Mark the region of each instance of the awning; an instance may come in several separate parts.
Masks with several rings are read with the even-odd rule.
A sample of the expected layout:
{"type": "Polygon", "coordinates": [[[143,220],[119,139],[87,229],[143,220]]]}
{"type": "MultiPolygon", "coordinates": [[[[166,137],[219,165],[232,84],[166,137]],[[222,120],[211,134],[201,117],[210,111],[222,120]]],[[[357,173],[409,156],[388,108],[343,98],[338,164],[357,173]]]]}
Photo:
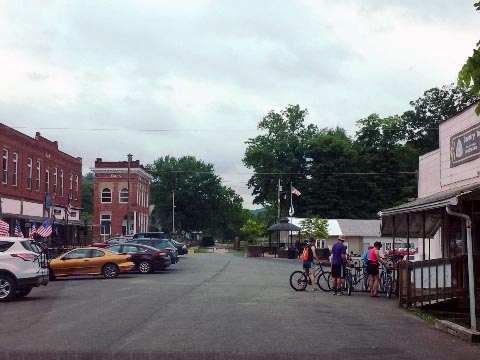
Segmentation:
{"type": "Polygon", "coordinates": [[[430,237],[434,235],[438,230],[441,224],[443,211],[446,206],[453,206],[458,204],[458,198],[475,192],[480,190],[480,184],[471,184],[463,187],[441,192],[422,198],[391,208],[380,211],[381,221],[381,236],[407,237],[407,233],[410,237],[422,238],[423,236],[430,237]],[[409,231],[407,232],[407,225],[409,231]]]}

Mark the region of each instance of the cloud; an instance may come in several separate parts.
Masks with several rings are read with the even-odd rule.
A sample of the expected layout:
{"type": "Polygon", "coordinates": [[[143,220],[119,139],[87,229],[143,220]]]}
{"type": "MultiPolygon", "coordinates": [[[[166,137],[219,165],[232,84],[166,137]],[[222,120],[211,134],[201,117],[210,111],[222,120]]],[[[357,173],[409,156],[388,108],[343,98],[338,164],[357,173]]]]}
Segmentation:
{"type": "Polygon", "coordinates": [[[297,104],[309,110],[307,121],[322,127],[342,126],[352,135],[356,130],[354,122],[373,113],[389,116],[408,110],[410,101],[416,99],[427,89],[455,82],[458,71],[478,40],[479,18],[470,0],[449,1],[311,0],[272,0],[259,2],[226,0],[182,1],[109,1],[98,2],[70,1],[44,1],[0,2],[0,120],[33,136],[37,130],[50,140],[57,140],[62,151],[82,157],[85,172],[94,165],[95,158],[123,161],[130,152],[145,165],[160,157],[192,155],[213,165],[223,180],[250,202],[251,198],[245,184],[250,175],[242,164],[246,140],[258,135],[257,124],[271,109],[279,111],[290,104],[297,104]]]}

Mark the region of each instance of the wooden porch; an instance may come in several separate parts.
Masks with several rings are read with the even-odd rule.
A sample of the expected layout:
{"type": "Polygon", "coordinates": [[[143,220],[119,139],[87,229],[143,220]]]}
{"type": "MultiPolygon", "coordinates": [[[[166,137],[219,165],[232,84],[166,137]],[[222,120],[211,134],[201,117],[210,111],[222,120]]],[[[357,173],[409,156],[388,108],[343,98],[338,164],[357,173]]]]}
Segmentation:
{"type": "MultiPolygon", "coordinates": [[[[418,307],[426,305],[430,305],[453,299],[468,300],[468,280],[467,255],[461,255],[453,257],[412,262],[399,263],[398,273],[398,284],[397,291],[399,299],[399,305],[402,307],[418,307]]],[[[476,302],[476,308],[480,309],[480,254],[473,254],[474,266],[474,282],[476,302]]]]}

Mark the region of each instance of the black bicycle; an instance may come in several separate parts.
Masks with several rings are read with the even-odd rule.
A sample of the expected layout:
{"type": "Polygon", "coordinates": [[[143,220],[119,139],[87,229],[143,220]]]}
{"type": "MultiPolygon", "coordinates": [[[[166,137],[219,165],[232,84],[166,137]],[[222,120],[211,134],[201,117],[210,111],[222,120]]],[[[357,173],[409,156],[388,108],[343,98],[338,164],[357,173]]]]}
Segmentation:
{"type": "MultiPolygon", "coordinates": [[[[309,283],[311,286],[311,281],[309,275],[309,269],[305,267],[303,271],[298,270],[293,272],[290,276],[290,284],[292,288],[296,291],[304,291],[309,283]]],[[[315,268],[316,278],[316,283],[320,289],[326,292],[331,291],[331,271],[325,271],[320,263],[319,266],[315,268]]]]}

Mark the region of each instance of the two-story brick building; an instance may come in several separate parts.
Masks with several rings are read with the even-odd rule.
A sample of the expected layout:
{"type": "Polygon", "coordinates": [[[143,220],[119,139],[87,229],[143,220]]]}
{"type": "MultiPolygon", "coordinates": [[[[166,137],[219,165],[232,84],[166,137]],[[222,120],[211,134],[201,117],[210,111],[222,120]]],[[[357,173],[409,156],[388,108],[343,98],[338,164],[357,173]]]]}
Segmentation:
{"type": "Polygon", "coordinates": [[[149,201],[150,185],[152,177],[138,160],[132,161],[104,162],[101,158],[97,158],[95,165],[91,170],[95,175],[94,188],[94,200],[93,223],[100,225],[92,227],[94,235],[100,235],[105,238],[109,238],[118,234],[133,234],[137,232],[141,232],[148,231],[149,217],[149,201]],[[127,214],[131,215],[127,219],[127,214]],[[127,230],[127,225],[131,228],[127,230]]]}
{"type": "Polygon", "coordinates": [[[0,148],[2,152],[1,178],[0,185],[0,215],[4,221],[9,222],[11,235],[18,219],[24,235],[28,235],[29,228],[35,223],[37,227],[47,218],[53,226],[52,237],[67,243],[73,243],[79,236],[78,232],[80,224],[82,172],[82,158],[74,157],[59,150],[57,141],[51,141],[43,137],[38,131],[34,138],[28,136],[12,128],[0,123],[0,148]],[[71,215],[65,214],[69,202],[71,207],[71,215]]]}

